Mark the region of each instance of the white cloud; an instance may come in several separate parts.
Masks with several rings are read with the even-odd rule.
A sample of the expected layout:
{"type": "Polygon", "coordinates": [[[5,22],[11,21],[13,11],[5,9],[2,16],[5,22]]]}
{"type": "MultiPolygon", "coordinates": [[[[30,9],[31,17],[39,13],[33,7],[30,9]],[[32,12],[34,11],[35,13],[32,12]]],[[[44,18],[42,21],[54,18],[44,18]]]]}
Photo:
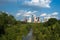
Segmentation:
{"type": "Polygon", "coordinates": [[[17,14],[16,15],[17,17],[22,16],[30,16],[38,11],[29,11],[23,10],[19,10],[17,14]]]}
{"type": "Polygon", "coordinates": [[[51,16],[53,17],[50,18],[54,18],[58,19],[58,14],[60,13],[56,12],[53,12],[51,16]]]}
{"type": "Polygon", "coordinates": [[[22,16],[29,16],[33,13],[31,11],[29,11],[27,12],[22,16]]]}
{"type": "Polygon", "coordinates": [[[50,14],[49,12],[49,14],[45,13],[44,13],[39,16],[42,16],[44,18],[43,21],[44,23],[44,20],[47,21],[51,18],[55,18],[58,19],[58,12],[54,12],[50,14]]]}
{"type": "Polygon", "coordinates": [[[18,17],[22,15],[24,12],[25,14],[24,10],[19,10],[17,14],[16,13],[16,17],[18,17]]]}
{"type": "Polygon", "coordinates": [[[4,13],[8,14],[8,12],[2,11],[4,13]]]}
{"type": "Polygon", "coordinates": [[[16,15],[17,17],[21,15],[21,13],[17,13],[16,15]]]}
{"type": "Polygon", "coordinates": [[[58,12],[54,12],[54,13],[51,14],[53,15],[58,15],[58,12]]]}
{"type": "Polygon", "coordinates": [[[47,20],[51,18],[52,18],[51,15],[52,14],[47,14],[44,18],[48,19],[47,20]]]}
{"type": "Polygon", "coordinates": [[[33,0],[29,1],[25,1],[25,3],[23,3],[31,6],[32,5],[41,7],[45,7],[50,8],[50,6],[51,0],[33,0]]]}
{"type": "Polygon", "coordinates": [[[48,14],[44,13],[39,16],[46,16],[48,14]]]}

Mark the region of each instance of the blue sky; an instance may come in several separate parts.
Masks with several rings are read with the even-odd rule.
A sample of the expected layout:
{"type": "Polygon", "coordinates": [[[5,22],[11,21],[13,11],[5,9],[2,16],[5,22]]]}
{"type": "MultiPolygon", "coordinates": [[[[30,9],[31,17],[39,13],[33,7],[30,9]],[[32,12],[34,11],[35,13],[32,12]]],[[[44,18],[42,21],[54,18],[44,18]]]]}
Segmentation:
{"type": "Polygon", "coordinates": [[[39,16],[39,17],[44,17],[47,16],[48,18],[50,18],[50,16],[55,15],[57,19],[60,19],[59,17],[60,17],[60,0],[0,0],[0,11],[5,11],[5,12],[8,12],[8,14],[10,14],[13,15],[15,18],[20,20],[20,19],[23,19],[23,17],[26,17],[27,16],[27,17],[30,17],[33,14],[33,15],[39,16]],[[48,15],[48,16],[47,16],[48,15]]]}

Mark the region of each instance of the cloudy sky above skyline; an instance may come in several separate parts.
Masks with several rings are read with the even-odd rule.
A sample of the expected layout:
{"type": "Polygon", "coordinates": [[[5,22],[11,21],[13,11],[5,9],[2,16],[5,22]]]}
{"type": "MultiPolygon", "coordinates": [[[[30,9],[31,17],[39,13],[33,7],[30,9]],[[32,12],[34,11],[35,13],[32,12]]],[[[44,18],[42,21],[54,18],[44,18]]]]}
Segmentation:
{"type": "Polygon", "coordinates": [[[8,12],[8,13],[13,15],[13,17],[14,15],[16,19],[22,19],[22,17],[28,16],[28,17],[32,15],[32,14],[40,17],[44,17],[48,15],[49,17],[53,15],[59,16],[58,17],[59,20],[60,18],[59,19],[60,15],[60,0],[0,0],[0,11],[3,11],[8,12]]]}

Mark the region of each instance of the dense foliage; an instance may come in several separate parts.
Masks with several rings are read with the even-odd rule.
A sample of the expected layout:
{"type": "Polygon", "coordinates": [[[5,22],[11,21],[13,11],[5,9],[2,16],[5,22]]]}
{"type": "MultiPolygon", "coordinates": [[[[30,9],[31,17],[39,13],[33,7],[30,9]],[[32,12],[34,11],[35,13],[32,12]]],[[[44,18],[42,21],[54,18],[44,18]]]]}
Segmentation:
{"type": "Polygon", "coordinates": [[[33,31],[33,36],[32,40],[60,40],[60,20],[58,20],[54,18],[49,19],[47,22],[41,23],[29,23],[18,21],[11,15],[9,15],[4,12],[0,12],[0,40],[22,40],[22,36],[24,35],[25,37],[27,35],[31,27],[33,31]]]}

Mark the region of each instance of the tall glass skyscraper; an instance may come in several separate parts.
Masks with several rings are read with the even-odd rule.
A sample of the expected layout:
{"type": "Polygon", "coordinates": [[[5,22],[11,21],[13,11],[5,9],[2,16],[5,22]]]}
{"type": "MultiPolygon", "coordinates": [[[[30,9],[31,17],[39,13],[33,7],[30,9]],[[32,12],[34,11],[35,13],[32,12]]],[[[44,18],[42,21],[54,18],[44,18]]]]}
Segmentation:
{"type": "Polygon", "coordinates": [[[34,22],[34,16],[32,14],[32,16],[31,19],[32,17],[31,22],[34,22]]]}

